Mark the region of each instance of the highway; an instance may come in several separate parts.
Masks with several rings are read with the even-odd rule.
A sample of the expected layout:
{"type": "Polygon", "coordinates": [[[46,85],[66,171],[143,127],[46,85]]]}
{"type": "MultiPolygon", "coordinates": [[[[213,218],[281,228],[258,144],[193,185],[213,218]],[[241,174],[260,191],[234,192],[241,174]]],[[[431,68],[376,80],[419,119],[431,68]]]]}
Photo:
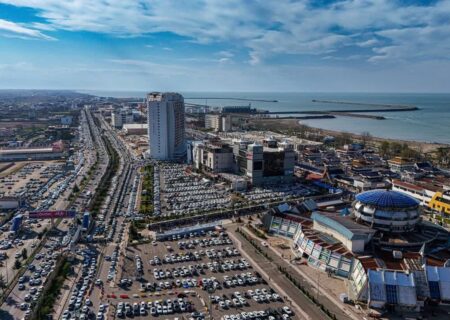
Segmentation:
{"type": "MultiPolygon", "coordinates": [[[[87,191],[94,191],[99,182],[100,178],[104,173],[108,160],[108,156],[99,138],[99,134],[98,129],[92,127],[93,122],[88,113],[82,112],[81,131],[80,135],[84,137],[83,154],[87,160],[84,164],[84,169],[81,174],[77,176],[75,180],[66,191],[60,197],[50,209],[60,210],[69,209],[77,211],[81,215],[91,198],[85,196],[87,191]],[[68,193],[70,193],[75,182],[84,191],[79,193],[77,198],[73,201],[67,201],[68,193]],[[91,177],[87,176],[90,168],[94,168],[91,177]],[[81,186],[82,180],[86,180],[86,184],[81,186]],[[99,165],[94,167],[95,162],[99,165]],[[95,149],[98,152],[91,152],[95,149]]],[[[17,277],[11,285],[12,289],[6,298],[0,309],[0,319],[19,319],[28,318],[31,313],[29,308],[20,309],[20,304],[25,303],[25,296],[30,295],[31,299],[27,303],[33,302],[36,303],[44,296],[43,289],[47,280],[54,268],[50,268],[48,274],[41,275],[39,284],[34,286],[26,284],[27,280],[35,277],[34,269],[27,268],[21,270],[20,274],[24,277],[25,281],[23,284],[25,289],[19,288],[20,284],[17,277]],[[39,294],[30,294],[35,290],[39,294]]],[[[37,265],[41,265],[40,258],[48,259],[54,266],[57,256],[67,252],[67,246],[63,246],[63,238],[69,236],[73,236],[77,228],[73,221],[64,219],[56,222],[54,229],[49,231],[41,240],[34,240],[35,252],[29,253],[30,259],[27,265],[33,265],[35,269],[37,265]]],[[[50,222],[46,221],[36,226],[39,230],[50,226],[50,222]]]]}
{"type": "MultiPolygon", "coordinates": [[[[97,238],[91,243],[85,244],[86,248],[97,252],[97,265],[95,279],[101,279],[103,284],[114,287],[120,279],[121,271],[121,258],[116,267],[111,267],[111,257],[116,249],[121,253],[124,252],[127,242],[127,236],[129,224],[129,217],[134,214],[136,195],[138,180],[136,160],[125,145],[117,136],[113,129],[107,124],[101,116],[95,115],[97,124],[100,124],[100,136],[114,148],[119,156],[119,168],[114,177],[112,179],[116,182],[112,185],[108,195],[108,203],[104,207],[104,220],[106,223],[106,228],[103,234],[103,238],[97,238]]],[[[87,298],[92,302],[91,313],[96,314],[99,310],[100,305],[104,302],[103,290],[92,282],[87,291],[88,292],[83,298],[85,302],[87,298]]],[[[73,293],[65,295],[65,299],[61,303],[61,307],[55,315],[55,318],[60,318],[63,311],[69,309],[69,298],[73,293]]],[[[82,276],[81,274],[73,281],[80,281],[82,276]]],[[[72,314],[79,315],[80,311],[75,310],[72,314]]]]}

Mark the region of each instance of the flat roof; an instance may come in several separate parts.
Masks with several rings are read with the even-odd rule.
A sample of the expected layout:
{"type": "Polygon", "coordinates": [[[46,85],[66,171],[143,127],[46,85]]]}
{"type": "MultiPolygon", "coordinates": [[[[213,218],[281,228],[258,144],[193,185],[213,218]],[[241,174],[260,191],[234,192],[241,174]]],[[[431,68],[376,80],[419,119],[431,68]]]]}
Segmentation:
{"type": "Polygon", "coordinates": [[[411,183],[405,182],[402,181],[397,179],[393,179],[392,181],[393,185],[397,185],[400,186],[414,190],[419,191],[423,191],[424,189],[424,188],[417,185],[411,183]]]}
{"type": "Polygon", "coordinates": [[[0,149],[0,155],[3,154],[15,154],[34,153],[51,153],[53,152],[53,148],[49,147],[51,148],[47,148],[23,149],[0,149]]]}
{"type": "Polygon", "coordinates": [[[123,124],[123,129],[143,129],[148,128],[148,124],[142,123],[131,123],[129,124],[123,124]]]}
{"type": "Polygon", "coordinates": [[[158,236],[162,236],[164,237],[181,234],[182,233],[187,233],[199,231],[205,229],[209,229],[214,228],[219,226],[223,226],[221,221],[216,221],[214,222],[208,223],[195,225],[186,227],[172,229],[162,233],[157,233],[158,236]]]}
{"type": "Polygon", "coordinates": [[[349,239],[365,239],[371,234],[375,233],[376,231],[366,226],[357,223],[347,217],[340,216],[335,213],[331,213],[315,211],[311,217],[313,220],[326,225],[340,233],[345,236],[349,239]]]}

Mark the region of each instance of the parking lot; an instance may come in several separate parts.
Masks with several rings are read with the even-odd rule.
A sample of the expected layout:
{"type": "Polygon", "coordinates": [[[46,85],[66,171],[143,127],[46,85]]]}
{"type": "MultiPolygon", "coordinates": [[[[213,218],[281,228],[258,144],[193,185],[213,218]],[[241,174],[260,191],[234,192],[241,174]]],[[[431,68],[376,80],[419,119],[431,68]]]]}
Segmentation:
{"type": "Polygon", "coordinates": [[[118,290],[112,289],[117,300],[111,309],[118,318],[154,316],[159,316],[175,318],[183,316],[189,319],[202,319],[206,317],[216,319],[290,319],[295,317],[282,295],[272,288],[268,283],[241,254],[225,231],[193,233],[184,237],[179,236],[163,241],[154,241],[150,244],[127,248],[123,270],[118,290]]]}
{"type": "Polygon", "coordinates": [[[67,172],[65,162],[49,161],[42,161],[40,162],[31,162],[19,165],[17,170],[12,170],[11,172],[0,179],[0,197],[5,196],[18,197],[26,201],[28,205],[35,207],[40,207],[44,208],[49,207],[55,203],[61,191],[65,191],[67,184],[67,172]]]}
{"type": "Polygon", "coordinates": [[[25,273],[18,280],[19,284],[16,286],[3,307],[3,309],[14,315],[16,320],[26,318],[31,314],[30,305],[36,303],[42,296],[43,289],[48,277],[54,270],[57,258],[60,254],[61,242],[56,238],[51,237],[46,242],[42,251],[38,254],[36,256],[33,263],[29,264],[25,273]]]}
{"type": "Polygon", "coordinates": [[[0,196],[8,196],[31,195],[38,191],[53,175],[50,173],[56,174],[55,170],[57,166],[55,163],[49,162],[31,162],[29,163],[16,165],[18,169],[10,171],[12,172],[0,178],[0,196]]]}
{"type": "Polygon", "coordinates": [[[231,207],[231,194],[226,190],[224,186],[218,185],[200,175],[188,171],[186,165],[179,164],[159,163],[159,171],[155,171],[158,176],[160,183],[161,197],[158,192],[155,198],[155,212],[161,212],[162,215],[176,216],[180,216],[191,213],[196,213],[220,209],[225,209],[231,207]]]}

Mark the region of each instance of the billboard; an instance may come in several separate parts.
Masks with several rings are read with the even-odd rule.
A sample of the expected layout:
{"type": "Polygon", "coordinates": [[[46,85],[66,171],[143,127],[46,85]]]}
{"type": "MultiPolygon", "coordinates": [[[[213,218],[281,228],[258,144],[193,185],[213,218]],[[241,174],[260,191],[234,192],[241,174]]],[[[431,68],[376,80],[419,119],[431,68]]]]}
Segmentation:
{"type": "Polygon", "coordinates": [[[74,218],[76,215],[76,211],[72,211],[60,210],[58,211],[39,211],[29,212],[29,218],[34,219],[45,219],[64,218],[74,218]]]}

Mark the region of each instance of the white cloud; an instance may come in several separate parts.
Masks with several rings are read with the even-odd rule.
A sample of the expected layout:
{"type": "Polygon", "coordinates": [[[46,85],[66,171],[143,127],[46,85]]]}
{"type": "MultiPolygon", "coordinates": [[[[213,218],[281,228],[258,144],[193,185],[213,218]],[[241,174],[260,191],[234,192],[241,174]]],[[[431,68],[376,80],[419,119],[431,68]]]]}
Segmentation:
{"type": "Polygon", "coordinates": [[[226,57],[222,57],[224,58],[221,58],[217,61],[221,64],[225,64],[231,62],[231,59],[226,57]]]}
{"type": "Polygon", "coordinates": [[[14,37],[28,39],[36,39],[55,40],[55,39],[40,32],[40,31],[30,28],[24,26],[20,24],[2,19],[0,19],[0,35],[8,37],[14,37]]]}
{"type": "MultiPolygon", "coordinates": [[[[258,64],[267,57],[278,54],[316,55],[333,56],[333,52],[352,46],[363,48],[376,48],[370,61],[377,61],[393,59],[414,59],[418,57],[416,50],[420,50],[420,58],[427,59],[450,57],[450,49],[441,43],[449,43],[450,31],[447,26],[450,18],[450,0],[440,0],[428,6],[410,4],[402,5],[399,1],[387,0],[342,0],[323,6],[314,5],[315,0],[256,0],[252,1],[238,0],[219,1],[207,0],[178,1],[174,0],[131,0],[127,1],[105,0],[100,1],[82,0],[63,1],[59,0],[0,0],[0,2],[37,9],[38,15],[48,22],[37,24],[32,27],[44,31],[46,27],[74,31],[87,31],[111,34],[122,37],[137,36],[160,32],[171,32],[199,43],[217,42],[247,50],[249,54],[249,63],[258,64]],[[440,43],[436,46],[428,46],[427,36],[440,43]]],[[[47,37],[36,30],[30,29],[39,37],[47,37]]]]}
{"type": "Polygon", "coordinates": [[[359,42],[358,41],[357,45],[364,48],[368,47],[372,47],[378,44],[380,44],[380,41],[376,39],[370,39],[365,41],[359,42]]]}
{"type": "Polygon", "coordinates": [[[234,53],[230,52],[232,51],[223,50],[216,53],[219,56],[226,58],[230,58],[234,57],[234,53]]]}

